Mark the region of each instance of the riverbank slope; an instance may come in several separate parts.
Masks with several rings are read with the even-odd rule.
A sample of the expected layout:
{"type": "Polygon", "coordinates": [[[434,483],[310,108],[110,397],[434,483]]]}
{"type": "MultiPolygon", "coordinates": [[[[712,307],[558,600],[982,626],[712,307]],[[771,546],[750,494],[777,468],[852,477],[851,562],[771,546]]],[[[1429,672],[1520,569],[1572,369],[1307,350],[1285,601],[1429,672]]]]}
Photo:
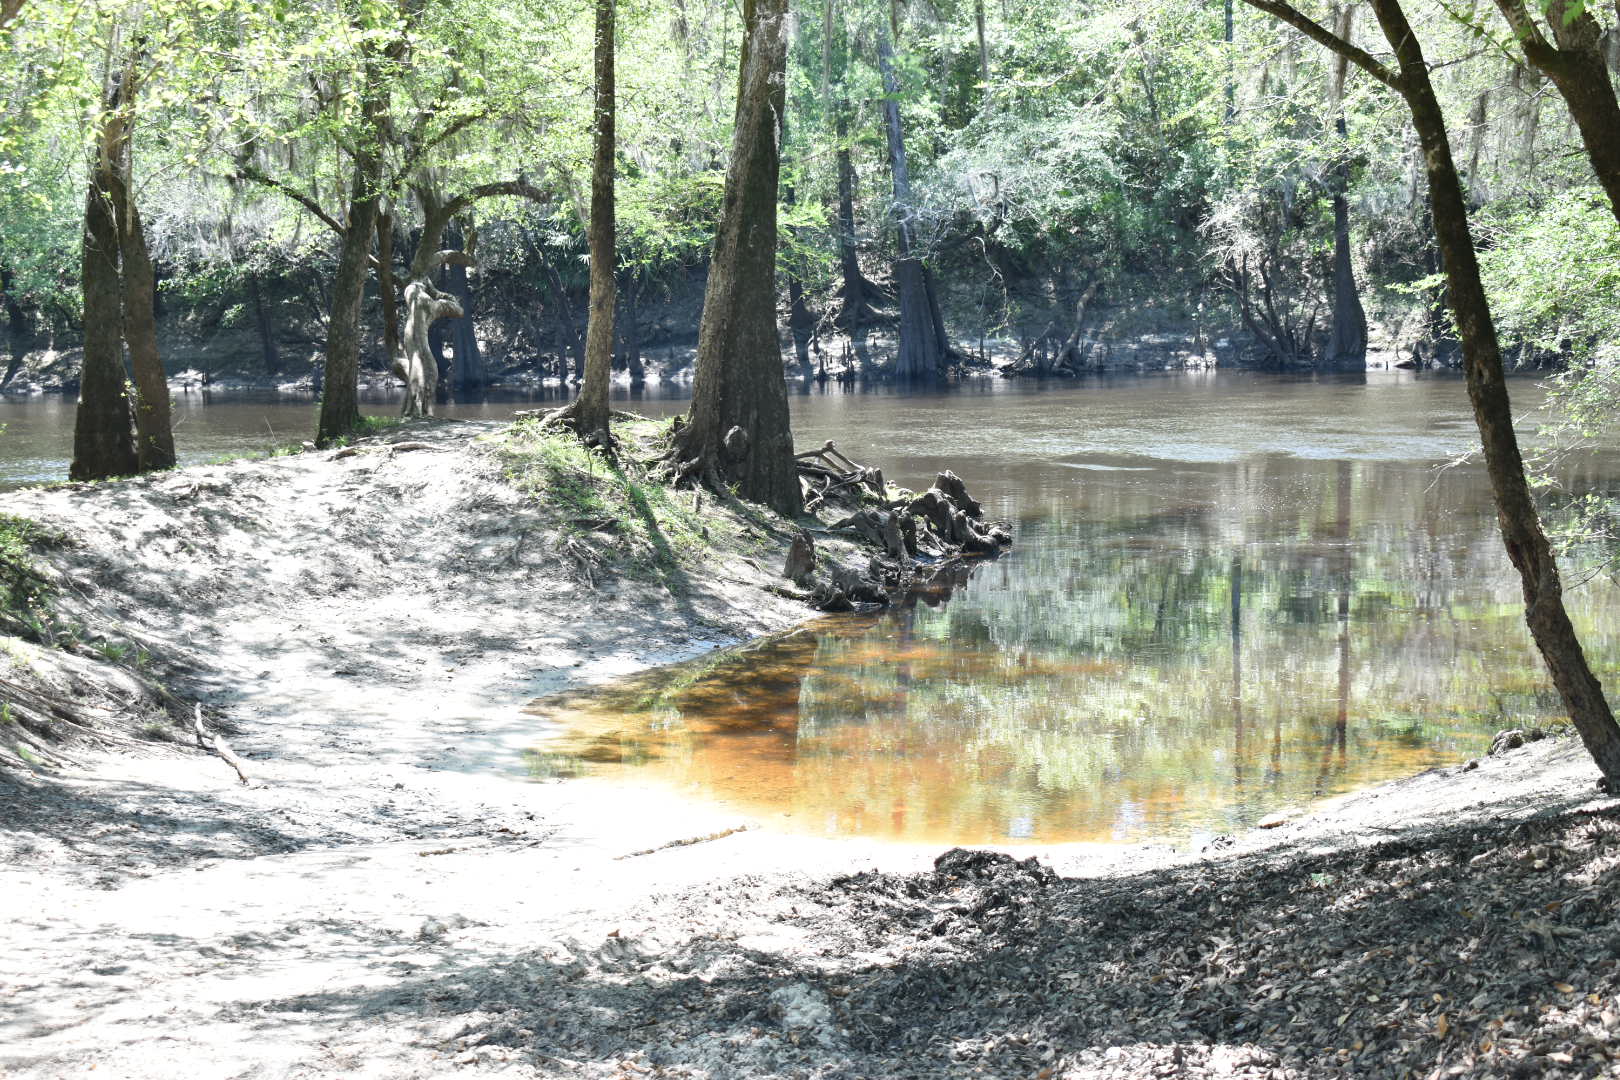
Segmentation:
{"type": "Polygon", "coordinates": [[[803,620],[806,608],[773,590],[786,540],[760,522],[645,487],[619,527],[568,482],[590,464],[563,455],[495,453],[487,425],[412,427],[348,450],[199,468],[121,484],[21,492],[0,502],[58,537],[43,569],[55,591],[53,632],[83,635],[69,669],[19,645],[6,661],[70,695],[94,684],[117,753],[71,737],[58,750],[79,765],[48,776],[0,772],[0,1075],[245,1076],[1065,1076],[1596,1075],[1615,1071],[1620,815],[1576,745],[1560,739],[1378,789],[1201,851],[1157,845],[1016,850],[1035,864],[921,848],[793,837],[671,795],[531,781],[515,766],[536,725],[521,707],[538,694],[609,677],[803,620]],[[226,732],[251,780],[175,741],[187,718],[156,686],[206,702],[207,723],[226,732]]]}

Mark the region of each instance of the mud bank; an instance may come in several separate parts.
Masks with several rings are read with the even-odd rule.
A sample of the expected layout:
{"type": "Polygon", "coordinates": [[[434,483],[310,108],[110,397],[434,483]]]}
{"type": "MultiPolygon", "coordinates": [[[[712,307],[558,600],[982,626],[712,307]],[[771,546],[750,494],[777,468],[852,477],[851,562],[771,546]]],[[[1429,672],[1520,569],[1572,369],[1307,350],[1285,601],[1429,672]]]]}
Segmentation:
{"type": "Polygon", "coordinates": [[[77,626],[124,682],[23,649],[4,662],[77,693],[94,684],[114,749],[69,740],[63,771],[0,771],[0,1075],[170,1077],[623,1077],[1615,1075],[1620,804],[1595,792],[1596,771],[1569,740],[1554,740],[1363,793],[1199,851],[1160,845],[1008,849],[1020,860],[795,836],[667,794],[531,781],[517,765],[536,723],[521,709],[534,695],[639,669],[802,620],[807,609],[774,591],[787,541],[748,519],[653,505],[654,530],[610,530],[575,501],[530,498],[507,459],[477,443],[494,429],[462,423],[405,430],[355,450],[202,468],[121,484],[16,493],[0,506],[61,532],[48,558],[62,626],[77,626]],[[243,786],[223,761],[182,746],[151,683],[206,703],[209,724],[226,732],[253,783],[243,786]]]}

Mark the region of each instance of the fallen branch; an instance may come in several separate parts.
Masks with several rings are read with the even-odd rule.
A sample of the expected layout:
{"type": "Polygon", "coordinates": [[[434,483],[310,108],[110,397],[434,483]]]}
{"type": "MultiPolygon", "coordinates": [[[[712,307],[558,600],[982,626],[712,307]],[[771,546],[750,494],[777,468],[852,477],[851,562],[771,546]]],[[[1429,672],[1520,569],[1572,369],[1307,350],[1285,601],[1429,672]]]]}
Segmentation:
{"type": "Polygon", "coordinates": [[[243,785],[249,785],[250,781],[240,760],[221,736],[209,732],[203,724],[201,704],[194,704],[193,727],[198,747],[207,752],[212,752],[221,758],[234,769],[243,785]]]}
{"type": "Polygon", "coordinates": [[[652,854],[669,849],[694,845],[721,839],[749,830],[752,826],[742,825],[706,835],[670,841],[654,847],[632,852],[615,857],[615,861],[652,854]]]}

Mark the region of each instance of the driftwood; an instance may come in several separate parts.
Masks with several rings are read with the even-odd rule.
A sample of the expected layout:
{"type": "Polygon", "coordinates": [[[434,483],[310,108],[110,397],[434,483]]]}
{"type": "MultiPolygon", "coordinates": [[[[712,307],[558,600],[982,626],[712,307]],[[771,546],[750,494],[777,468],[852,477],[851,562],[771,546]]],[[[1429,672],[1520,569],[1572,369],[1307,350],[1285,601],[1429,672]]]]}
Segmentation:
{"type": "Polygon", "coordinates": [[[704,835],[674,840],[649,848],[631,852],[615,857],[615,861],[644,856],[672,849],[697,845],[718,840],[750,830],[752,826],[746,824],[704,835]]]}
{"type": "Polygon", "coordinates": [[[193,728],[197,744],[200,749],[217,755],[234,769],[243,785],[248,785],[250,781],[240,760],[223,738],[216,733],[209,732],[203,722],[201,704],[194,704],[193,728]]]}

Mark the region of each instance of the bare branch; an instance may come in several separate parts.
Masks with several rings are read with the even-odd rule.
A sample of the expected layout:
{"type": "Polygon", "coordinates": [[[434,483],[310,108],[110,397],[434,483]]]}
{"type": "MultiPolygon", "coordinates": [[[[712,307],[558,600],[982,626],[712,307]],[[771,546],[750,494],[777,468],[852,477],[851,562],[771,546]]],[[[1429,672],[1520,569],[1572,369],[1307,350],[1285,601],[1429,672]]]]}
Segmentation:
{"type": "Polygon", "coordinates": [[[25,0],[0,0],[0,29],[4,28],[19,12],[25,0]]]}
{"type": "MultiPolygon", "coordinates": [[[[280,192],[295,201],[342,238],[346,233],[346,228],[328,213],[311,197],[251,166],[242,166],[237,173],[237,179],[255,182],[280,192]]],[[[374,268],[380,268],[381,264],[374,253],[367,258],[368,265],[374,268]]]]}
{"type": "Polygon", "coordinates": [[[1317,23],[1289,4],[1275,0],[1244,0],[1252,7],[1270,14],[1320,44],[1355,64],[1381,82],[1405,96],[1406,90],[1401,76],[1371,55],[1317,23]]]}
{"type": "Polygon", "coordinates": [[[416,192],[423,205],[425,217],[423,230],[411,268],[410,276],[414,279],[421,279],[431,274],[442,261],[435,261],[443,253],[436,250],[439,240],[450,221],[474,203],[483,199],[500,196],[518,197],[545,204],[552,198],[549,193],[524,179],[478,185],[441,204],[426,186],[417,185],[416,192]]]}
{"type": "Polygon", "coordinates": [[[328,227],[342,237],[346,231],[344,226],[326,212],[313,198],[283,182],[271,177],[250,164],[238,167],[237,179],[253,182],[280,192],[295,201],[328,227]]]}
{"type": "Polygon", "coordinates": [[[404,159],[396,173],[394,181],[389,185],[391,191],[396,192],[403,186],[408,178],[416,174],[424,157],[432,150],[473,124],[487,118],[488,112],[483,110],[459,117],[453,121],[442,131],[430,139],[416,143],[408,147],[404,159]]]}

